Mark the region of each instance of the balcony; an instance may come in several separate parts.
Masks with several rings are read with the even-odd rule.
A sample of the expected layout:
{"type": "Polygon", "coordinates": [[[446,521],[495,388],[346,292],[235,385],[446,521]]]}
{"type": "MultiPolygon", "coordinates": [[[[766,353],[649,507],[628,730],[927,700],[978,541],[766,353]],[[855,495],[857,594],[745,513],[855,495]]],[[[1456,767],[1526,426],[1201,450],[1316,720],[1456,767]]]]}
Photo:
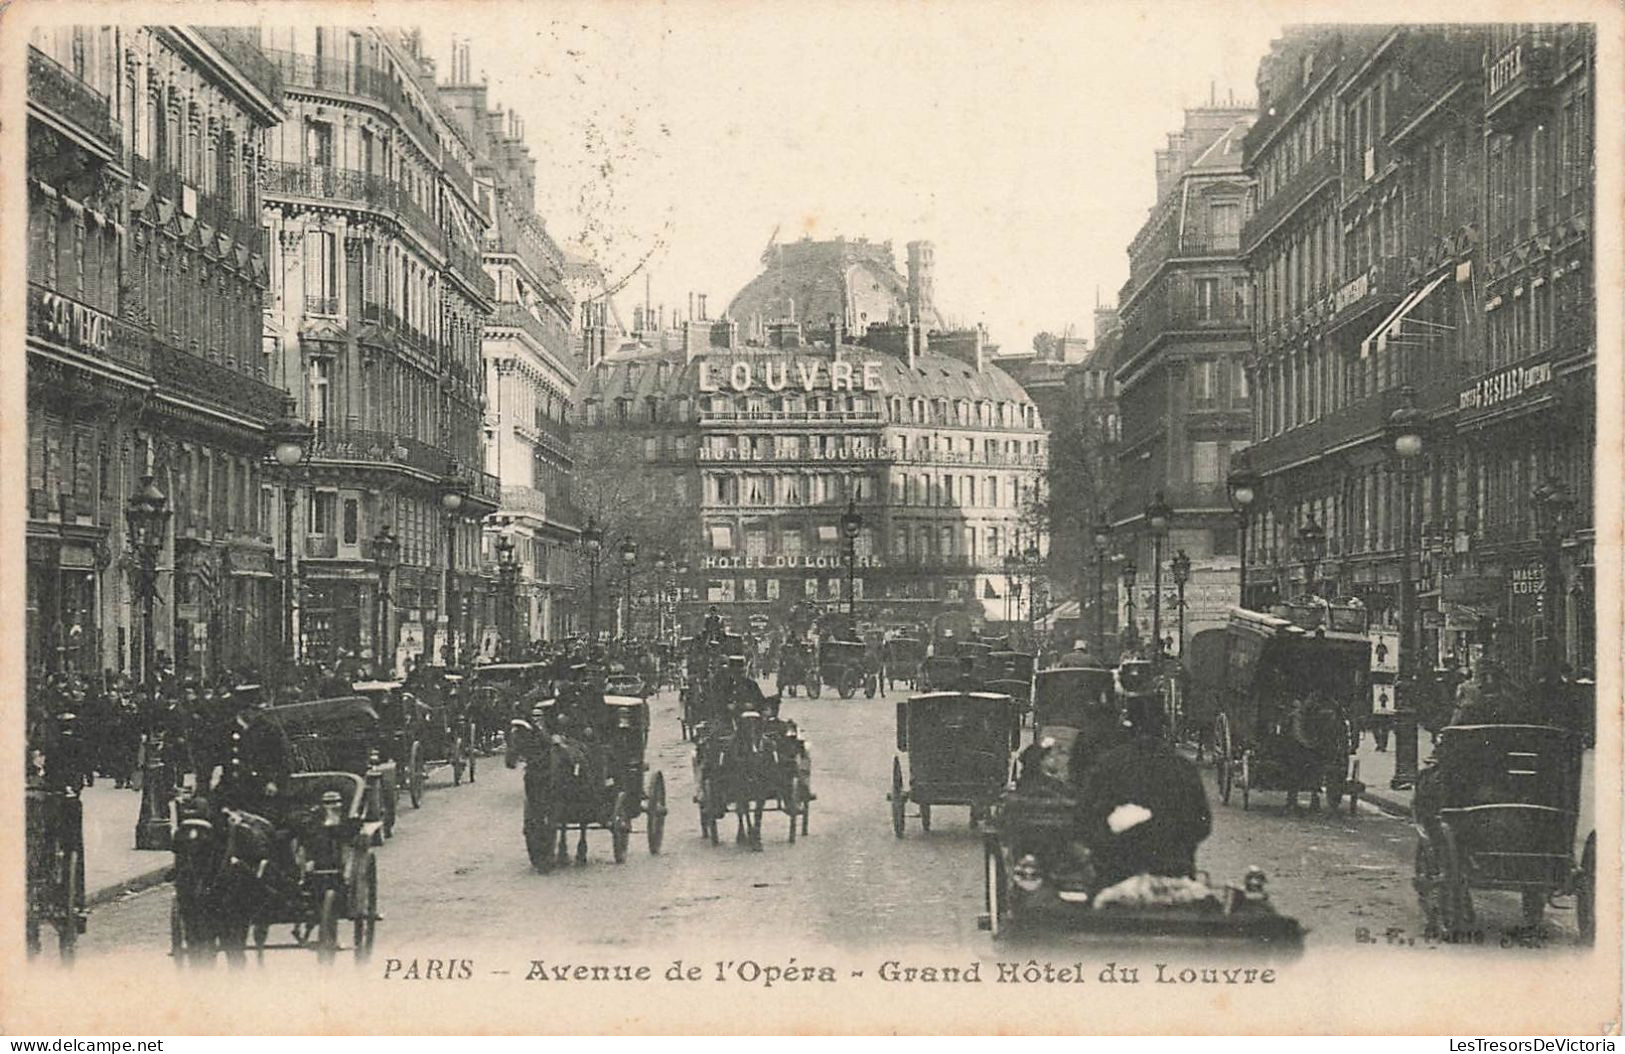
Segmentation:
{"type": "Polygon", "coordinates": [[[495,282],[483,269],[479,255],[462,249],[454,245],[447,244],[446,249],[449,271],[470,289],[487,301],[495,300],[495,282]]]}
{"type": "Polygon", "coordinates": [[[475,475],[470,490],[470,497],[477,499],[489,505],[493,510],[501,507],[503,496],[503,488],[498,477],[490,473],[480,472],[475,475]]]}
{"type": "Polygon", "coordinates": [[[1240,240],[1246,253],[1250,253],[1273,230],[1301,204],[1309,199],[1323,187],[1338,178],[1336,149],[1327,147],[1301,167],[1267,198],[1260,197],[1258,209],[1245,223],[1240,240]]]}
{"type": "Polygon", "coordinates": [[[167,389],[201,401],[218,409],[255,418],[263,422],[280,417],[286,392],[281,389],[262,382],[249,375],[170,346],[158,339],[151,343],[153,374],[158,381],[161,394],[167,389]]]}
{"type": "Polygon", "coordinates": [[[427,211],[412,198],[405,188],[393,180],[357,170],[299,162],[268,162],[265,167],[264,195],[268,198],[296,197],[324,203],[340,202],[391,215],[401,224],[412,229],[435,250],[445,252],[445,235],[427,211]]]}
{"type": "Polygon", "coordinates": [[[441,159],[447,178],[463,195],[469,202],[477,201],[473,177],[468,170],[457,158],[450,154],[443,154],[441,159]]]}
{"type": "Polygon", "coordinates": [[[486,320],[486,326],[503,326],[521,329],[530,335],[539,345],[557,355],[568,355],[571,351],[571,333],[566,327],[553,320],[538,319],[520,304],[505,302],[496,304],[492,313],[486,320]]]}
{"type": "Polygon", "coordinates": [[[312,458],[318,460],[353,462],[410,469],[434,477],[443,475],[450,460],[449,452],[425,441],[391,432],[323,426],[318,429],[312,449],[312,458]]]}
{"type": "Polygon", "coordinates": [[[116,363],[140,374],[151,375],[152,367],[150,336],[147,331],[37,283],[29,282],[27,332],[93,357],[116,363]]]}
{"type": "Polygon", "coordinates": [[[1490,61],[1488,68],[1488,91],[1485,109],[1486,118],[1496,125],[1516,119],[1516,113],[1534,96],[1550,84],[1556,64],[1556,41],[1549,30],[1537,30],[1525,34],[1505,48],[1490,61]]]}
{"type": "Polygon", "coordinates": [[[1343,284],[1334,294],[1332,300],[1332,316],[1327,329],[1335,330],[1378,308],[1392,307],[1409,290],[1404,259],[1385,257],[1343,284]]]}
{"type": "Polygon", "coordinates": [[[337,316],[339,309],[338,297],[307,296],[304,299],[304,313],[308,315],[337,316]]]}
{"type": "Polygon", "coordinates": [[[1162,278],[1134,303],[1124,321],[1119,364],[1124,365],[1148,351],[1155,344],[1171,337],[1203,340],[1226,340],[1247,339],[1251,330],[1251,313],[1245,298],[1239,302],[1215,278],[1211,286],[1201,285],[1195,280],[1179,275],[1170,275],[1162,278]]]}
{"type": "Polygon", "coordinates": [[[333,559],[337,557],[338,551],[338,541],[336,536],[307,534],[304,538],[304,551],[303,555],[307,558],[326,559],[333,559]]]}
{"type": "Polygon", "coordinates": [[[33,46],[29,46],[27,96],[29,102],[60,124],[100,150],[109,160],[119,151],[123,128],[113,119],[108,99],[66,68],[33,46]]]}
{"type": "Polygon", "coordinates": [[[880,410],[856,411],[833,410],[827,411],[754,411],[732,410],[703,410],[698,415],[701,424],[745,422],[760,423],[808,423],[812,424],[835,423],[881,423],[884,416],[880,410]]]}
{"type": "Polygon", "coordinates": [[[195,30],[227,58],[240,74],[276,104],[281,104],[282,80],[275,65],[266,56],[258,44],[259,36],[257,30],[232,27],[200,26],[195,30]]]}
{"type": "Polygon", "coordinates": [[[501,510],[506,511],[533,513],[545,517],[548,511],[549,502],[546,494],[528,486],[502,486],[501,491],[501,510]]]}
{"type": "Polygon", "coordinates": [[[1048,457],[1044,454],[1012,454],[1001,452],[990,454],[984,452],[899,450],[893,452],[892,459],[900,463],[951,466],[1042,469],[1048,466],[1048,457]]]}
{"type": "Polygon", "coordinates": [[[368,99],[382,104],[398,122],[417,138],[425,150],[434,155],[438,153],[439,140],[391,72],[368,65],[333,59],[317,60],[314,56],[274,49],[264,49],[263,53],[276,69],[285,90],[310,90],[368,99]]]}

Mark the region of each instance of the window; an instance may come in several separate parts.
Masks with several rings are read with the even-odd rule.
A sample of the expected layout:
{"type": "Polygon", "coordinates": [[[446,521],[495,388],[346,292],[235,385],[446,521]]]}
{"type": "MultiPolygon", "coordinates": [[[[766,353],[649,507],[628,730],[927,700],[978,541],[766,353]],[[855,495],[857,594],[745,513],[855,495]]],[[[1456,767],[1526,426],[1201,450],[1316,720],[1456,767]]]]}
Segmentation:
{"type": "Polygon", "coordinates": [[[329,231],[307,231],[306,236],[306,257],[305,266],[307,311],[332,315],[337,309],[336,299],[339,273],[336,252],[336,235],[329,231]]]}
{"type": "Polygon", "coordinates": [[[1215,442],[1196,442],[1191,444],[1192,456],[1192,482],[1198,484],[1213,484],[1221,482],[1219,450],[1219,444],[1215,442]]]}
{"type": "Polygon", "coordinates": [[[308,119],[305,122],[305,154],[307,164],[330,168],[333,164],[333,144],[332,127],[330,123],[308,119]]]}
{"type": "Polygon", "coordinates": [[[1219,281],[1215,278],[1200,278],[1195,280],[1196,302],[1197,316],[1199,320],[1210,321],[1218,318],[1219,298],[1219,281]]]}
{"type": "Polygon", "coordinates": [[[311,493],[307,507],[308,511],[307,529],[310,534],[322,536],[332,535],[337,508],[337,496],[334,492],[319,491],[311,493]]]}
{"type": "Polygon", "coordinates": [[[1233,244],[1240,235],[1240,205],[1236,202],[1216,202],[1209,209],[1209,232],[1215,247],[1221,247],[1227,243],[1233,244]]]}
{"type": "Polygon", "coordinates": [[[1201,360],[1193,363],[1191,370],[1191,399],[1199,405],[1211,405],[1217,398],[1217,363],[1212,360],[1201,360]]]}
{"type": "Polygon", "coordinates": [[[310,363],[309,415],[311,424],[319,429],[327,425],[331,418],[329,371],[330,361],[324,358],[311,358],[310,363]]]}
{"type": "Polygon", "coordinates": [[[343,502],[342,533],[342,542],[346,545],[354,545],[358,544],[359,528],[359,503],[357,499],[347,497],[343,502]]]}
{"type": "Polygon", "coordinates": [[[658,459],[659,455],[659,440],[655,437],[646,437],[644,440],[643,456],[645,461],[654,461],[658,459]]]}

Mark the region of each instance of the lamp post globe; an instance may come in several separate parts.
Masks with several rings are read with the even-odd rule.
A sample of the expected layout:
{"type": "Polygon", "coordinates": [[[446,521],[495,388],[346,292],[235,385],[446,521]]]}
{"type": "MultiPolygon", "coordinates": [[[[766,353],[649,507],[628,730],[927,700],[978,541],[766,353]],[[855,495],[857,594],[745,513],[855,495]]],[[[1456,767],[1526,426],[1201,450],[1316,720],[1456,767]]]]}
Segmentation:
{"type": "Polygon", "coordinates": [[[1232,466],[1226,478],[1226,484],[1230,500],[1237,517],[1238,545],[1238,585],[1237,602],[1242,608],[1246,606],[1247,543],[1249,531],[1250,508],[1256,499],[1259,484],[1257,475],[1247,468],[1243,450],[1232,461],[1232,466]]]}
{"type": "Polygon", "coordinates": [[[1417,509],[1413,464],[1423,455],[1425,448],[1425,416],[1415,405],[1415,390],[1407,385],[1398,392],[1402,405],[1390,414],[1384,431],[1401,470],[1402,516],[1399,526],[1400,546],[1400,648],[1395,703],[1396,742],[1394,775],[1390,785],[1399,790],[1414,785],[1419,770],[1417,693],[1420,683],[1416,675],[1419,641],[1415,587],[1412,576],[1413,532],[1417,509]]]}
{"type": "Polygon", "coordinates": [[[449,491],[442,495],[441,503],[443,508],[449,512],[454,513],[460,509],[462,504],[462,498],[461,494],[455,491],[449,491]]]}

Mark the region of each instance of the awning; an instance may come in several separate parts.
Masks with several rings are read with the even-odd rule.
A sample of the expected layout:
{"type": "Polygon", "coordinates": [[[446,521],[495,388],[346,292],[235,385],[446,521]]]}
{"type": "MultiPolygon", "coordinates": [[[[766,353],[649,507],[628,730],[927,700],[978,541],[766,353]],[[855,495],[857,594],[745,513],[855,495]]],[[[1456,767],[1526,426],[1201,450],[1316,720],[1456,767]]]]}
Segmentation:
{"type": "Polygon", "coordinates": [[[1410,312],[1450,276],[1448,272],[1435,278],[1403,300],[1397,308],[1379,324],[1361,344],[1361,358],[1367,357],[1375,346],[1375,350],[1381,351],[1410,312]]]}
{"type": "Polygon", "coordinates": [[[732,543],[731,530],[730,526],[713,526],[709,528],[711,549],[721,551],[728,551],[733,548],[732,543]]]}

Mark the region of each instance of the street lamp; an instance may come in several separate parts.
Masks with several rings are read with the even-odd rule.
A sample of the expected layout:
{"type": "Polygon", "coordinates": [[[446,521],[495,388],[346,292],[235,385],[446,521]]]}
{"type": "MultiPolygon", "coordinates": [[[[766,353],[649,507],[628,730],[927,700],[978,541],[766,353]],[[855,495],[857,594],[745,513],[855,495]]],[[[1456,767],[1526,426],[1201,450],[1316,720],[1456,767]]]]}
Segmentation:
{"type": "Polygon", "coordinates": [[[1231,503],[1236,513],[1238,525],[1239,570],[1238,581],[1238,606],[1245,608],[1247,604],[1246,596],[1247,548],[1250,508],[1257,496],[1258,476],[1246,468],[1243,451],[1232,459],[1232,467],[1226,480],[1231,503]]]}
{"type": "Polygon", "coordinates": [[[1298,532],[1297,538],[1299,557],[1305,566],[1305,592],[1312,596],[1317,595],[1317,571],[1324,552],[1326,540],[1324,528],[1310,514],[1298,532]]]}
{"type": "Polygon", "coordinates": [[[857,538],[862,528],[863,521],[855,506],[855,497],[849,497],[847,509],[841,518],[840,525],[845,545],[845,556],[847,575],[847,615],[850,632],[855,634],[855,591],[854,586],[855,564],[855,547],[857,538]]]}
{"type": "MultiPolygon", "coordinates": [[[[632,636],[633,599],[632,586],[633,571],[637,561],[637,544],[632,538],[628,537],[623,540],[620,551],[625,577],[624,595],[626,606],[625,622],[620,626],[618,636],[625,638],[632,636]]],[[[619,618],[619,607],[617,609],[619,618]]]]}
{"type": "Polygon", "coordinates": [[[1412,524],[1415,515],[1414,474],[1413,464],[1422,456],[1424,445],[1424,415],[1414,407],[1414,389],[1406,385],[1399,392],[1403,405],[1390,415],[1385,427],[1386,436],[1400,467],[1402,497],[1400,599],[1401,637],[1398,682],[1395,700],[1397,738],[1394,775],[1390,783],[1393,790],[1412,787],[1417,779],[1418,761],[1415,654],[1418,644],[1416,628],[1417,607],[1411,570],[1413,541],[1412,524]]]}
{"type": "Polygon", "coordinates": [[[1574,502],[1565,484],[1555,477],[1550,477],[1533,491],[1531,496],[1537,531],[1545,566],[1542,603],[1544,619],[1544,637],[1540,657],[1541,677],[1554,685],[1560,677],[1563,658],[1561,630],[1564,622],[1564,594],[1561,569],[1561,546],[1574,502]]]}
{"type": "Polygon", "coordinates": [[[597,580],[603,537],[601,529],[597,525],[595,517],[589,516],[587,525],[581,533],[581,542],[587,553],[589,573],[589,596],[588,629],[589,641],[597,641],[597,580]]]}
{"type": "Polygon", "coordinates": [[[688,579],[690,572],[690,566],[686,559],[680,559],[676,569],[675,598],[673,607],[672,630],[673,640],[680,640],[681,634],[681,605],[688,600],[688,579]]]}
{"type": "Polygon", "coordinates": [[[1111,539],[1111,528],[1109,523],[1103,518],[1095,524],[1093,539],[1096,557],[1096,649],[1101,661],[1104,661],[1105,649],[1105,611],[1106,605],[1103,597],[1104,577],[1104,568],[1107,550],[1111,539]]]}
{"type": "Polygon", "coordinates": [[[1138,632],[1136,616],[1135,590],[1137,574],[1136,562],[1131,558],[1125,560],[1121,573],[1126,589],[1126,620],[1128,632],[1127,646],[1132,649],[1138,646],[1138,632]]]}
{"type": "Polygon", "coordinates": [[[297,602],[294,577],[294,535],[295,487],[299,470],[308,460],[315,437],[315,428],[296,416],[296,402],[291,396],[284,398],[282,417],[266,425],[266,444],[269,457],[280,469],[284,478],[283,493],[283,536],[284,548],[282,612],[283,616],[282,635],[284,649],[285,673],[290,675],[300,656],[295,630],[295,613],[297,602]]]}
{"type": "Polygon", "coordinates": [[[165,495],[157,488],[152,475],[144,475],[136,492],[127,500],[125,513],[130,546],[136,562],[135,589],[142,605],[141,680],[146,689],[146,757],[142,788],[142,802],[135,833],[135,848],[161,850],[170,849],[169,805],[175,783],[167,754],[172,744],[164,743],[159,714],[155,665],[154,608],[157,591],[157,563],[166,542],[171,515],[165,495]]]}
{"type": "Polygon", "coordinates": [[[1171,573],[1177,589],[1178,639],[1178,653],[1182,662],[1185,640],[1185,587],[1191,571],[1191,560],[1182,548],[1171,561],[1171,573]]]}
{"type": "Polygon", "coordinates": [[[375,671],[379,677],[386,677],[393,669],[393,643],[389,630],[388,605],[390,601],[390,581],[392,573],[399,563],[400,542],[387,524],[380,527],[372,542],[373,559],[379,575],[378,625],[375,637],[375,671]],[[386,666],[386,655],[391,656],[386,666]]]}
{"type": "Polygon", "coordinates": [[[1160,583],[1162,540],[1168,529],[1173,512],[1164,499],[1162,493],[1158,492],[1154,500],[1146,508],[1144,514],[1152,535],[1153,547],[1153,605],[1154,663],[1160,668],[1163,649],[1161,630],[1161,606],[1160,583]]]}
{"type": "Polygon", "coordinates": [[[446,617],[447,631],[444,652],[444,664],[448,670],[457,665],[457,621],[456,602],[454,598],[455,534],[457,515],[463,504],[461,489],[448,489],[442,494],[441,503],[446,512],[446,555],[443,596],[443,607],[446,617]]]}
{"type": "Polygon", "coordinates": [[[1018,561],[1013,552],[1007,552],[1003,559],[1003,567],[1005,579],[1005,621],[1007,625],[1012,622],[1014,614],[1012,610],[1012,600],[1015,588],[1014,580],[1018,567],[1018,561]]]}
{"type": "Polygon", "coordinates": [[[499,626],[502,642],[501,654],[506,659],[511,660],[516,657],[517,633],[517,586],[520,568],[515,552],[515,543],[507,531],[503,530],[493,542],[497,564],[499,595],[502,606],[499,626]]]}
{"type": "Polygon", "coordinates": [[[655,595],[655,612],[656,616],[655,641],[663,641],[665,633],[665,625],[667,582],[666,571],[669,561],[669,554],[663,550],[657,554],[655,565],[656,570],[655,595]]]}
{"type": "Polygon", "coordinates": [[[1027,585],[1027,612],[1026,623],[1029,636],[1035,633],[1034,624],[1037,618],[1038,586],[1038,572],[1041,555],[1035,542],[1029,544],[1023,555],[1023,560],[1026,571],[1027,585]]]}

